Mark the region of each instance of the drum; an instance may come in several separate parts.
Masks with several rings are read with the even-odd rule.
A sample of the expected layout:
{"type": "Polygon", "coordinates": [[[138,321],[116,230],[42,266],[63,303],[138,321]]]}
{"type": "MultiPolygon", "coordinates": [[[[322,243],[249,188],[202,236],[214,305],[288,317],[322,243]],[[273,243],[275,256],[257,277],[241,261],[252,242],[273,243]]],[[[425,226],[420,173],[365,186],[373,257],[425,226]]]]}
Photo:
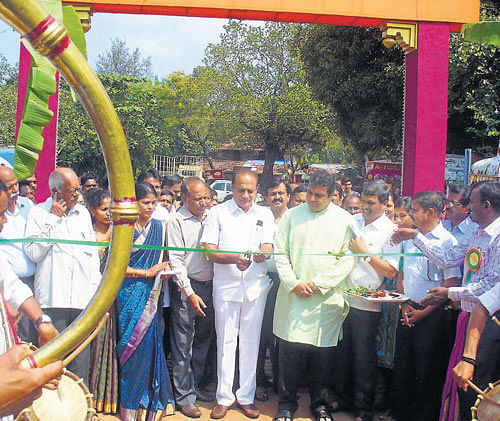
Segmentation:
{"type": "Polygon", "coordinates": [[[493,384],[489,384],[488,388],[483,391],[478,397],[473,407],[471,408],[472,412],[472,421],[496,421],[500,420],[500,379],[493,384]]]}
{"type": "Polygon", "coordinates": [[[34,401],[32,406],[23,410],[16,419],[16,421],[88,421],[92,420],[95,414],[93,407],[92,396],[81,378],[79,378],[72,372],[66,370],[62,377],[56,390],[42,389],[42,394],[38,399],[34,401]]]}

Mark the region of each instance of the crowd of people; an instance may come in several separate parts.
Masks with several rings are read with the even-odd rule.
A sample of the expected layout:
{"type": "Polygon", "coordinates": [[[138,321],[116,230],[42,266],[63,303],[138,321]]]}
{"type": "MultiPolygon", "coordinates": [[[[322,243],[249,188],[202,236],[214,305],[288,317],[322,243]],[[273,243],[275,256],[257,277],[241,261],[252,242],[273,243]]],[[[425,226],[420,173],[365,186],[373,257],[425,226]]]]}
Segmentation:
{"type": "MultiPolygon", "coordinates": [[[[140,172],[135,187],[139,216],[135,224],[132,252],[121,287],[106,324],[93,342],[67,367],[89,384],[97,412],[120,413],[121,420],[159,419],[177,409],[190,418],[202,417],[197,401],[217,402],[209,416],[222,420],[235,405],[249,418],[260,417],[256,401],[268,401],[271,387],[279,394],[275,421],[292,421],[298,406],[299,389],[308,388],[313,420],[331,421],[338,411],[354,412],[357,421],[372,421],[375,408],[384,406],[394,421],[469,420],[476,396],[467,385],[471,379],[481,389],[500,378],[500,328],[491,317],[500,309],[500,182],[488,181],[471,186],[450,185],[446,196],[438,191],[421,191],[413,197],[399,197],[400,191],[380,180],[365,183],[357,193],[351,180],[337,180],[335,175],[322,171],[314,172],[307,185],[292,185],[277,177],[260,190],[266,200],[256,203],[259,185],[255,172],[243,169],[233,174],[231,195],[219,204],[216,193],[199,177],[160,176],[153,168],[140,172]],[[383,303],[344,293],[351,288],[395,290],[409,299],[400,303],[383,303]]],[[[1,288],[0,364],[18,384],[28,385],[26,370],[15,370],[15,364],[28,352],[17,344],[17,335],[26,341],[43,345],[69,326],[86,306],[99,285],[106,261],[107,247],[55,242],[0,243],[1,288]],[[13,320],[21,318],[16,333],[13,320]]],[[[57,168],[49,177],[50,198],[35,205],[36,177],[19,183],[13,171],[0,166],[0,239],[46,238],[108,242],[112,235],[111,195],[95,174],[76,175],[70,168],[57,168]]],[[[0,417],[15,413],[37,394],[15,403],[5,375],[1,382],[0,417]]],[[[39,370],[38,387],[63,369],[57,363],[39,370]]],[[[32,380],[25,393],[37,388],[32,380]]]]}

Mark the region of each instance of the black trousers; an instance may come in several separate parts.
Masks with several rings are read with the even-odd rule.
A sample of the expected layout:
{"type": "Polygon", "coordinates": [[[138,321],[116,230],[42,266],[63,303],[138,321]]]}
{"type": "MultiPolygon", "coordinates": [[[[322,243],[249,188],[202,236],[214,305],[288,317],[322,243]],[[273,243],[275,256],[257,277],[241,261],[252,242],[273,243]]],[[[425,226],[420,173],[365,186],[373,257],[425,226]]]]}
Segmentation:
{"type": "MultiPolygon", "coordinates": [[[[46,308],[42,311],[50,316],[55,327],[60,333],[74,321],[78,317],[82,310],[78,309],[60,308],[46,308]]],[[[84,382],[87,386],[89,383],[89,378],[90,352],[91,346],[88,346],[66,367],[75,374],[83,379],[84,382]]]]}
{"type": "Polygon", "coordinates": [[[215,336],[214,313],[212,298],[212,292],[213,286],[212,281],[202,282],[191,280],[191,285],[195,293],[203,300],[207,307],[204,311],[206,316],[202,317],[195,314],[186,297],[183,296],[174,283],[170,283],[170,317],[171,327],[170,336],[173,382],[176,395],[176,400],[179,405],[184,405],[196,402],[196,392],[195,387],[200,384],[204,372],[208,354],[212,340],[215,336]]]}
{"type": "Polygon", "coordinates": [[[450,357],[446,345],[448,338],[444,333],[448,331],[444,308],[440,306],[414,326],[410,327],[399,324],[397,329],[391,404],[393,416],[399,421],[430,421],[439,419],[442,390],[445,378],[447,365],[446,359],[450,357]]]}
{"type": "Polygon", "coordinates": [[[268,295],[263,318],[259,348],[257,366],[256,381],[258,386],[267,386],[267,379],[264,370],[267,349],[269,348],[273,372],[273,382],[276,383],[278,376],[278,359],[276,342],[276,338],[273,333],[273,320],[276,298],[280,282],[279,275],[273,272],[267,272],[273,283],[268,295]]]}
{"type": "Polygon", "coordinates": [[[358,415],[368,417],[372,415],[376,383],[377,358],[376,337],[380,313],[351,308],[348,315],[343,324],[343,337],[337,349],[338,363],[336,370],[337,387],[335,389],[340,405],[346,407],[354,407],[358,415]]]}
{"type": "Polygon", "coordinates": [[[310,408],[313,413],[322,407],[327,407],[328,403],[328,383],[331,373],[332,365],[335,363],[332,355],[335,347],[316,347],[311,345],[298,343],[289,342],[282,339],[278,339],[279,359],[279,386],[278,413],[282,410],[286,410],[294,413],[298,407],[298,390],[305,374],[304,369],[307,366],[311,373],[309,377],[310,408]]]}
{"type": "MultiPolygon", "coordinates": [[[[477,363],[472,380],[479,388],[484,390],[488,385],[500,379],[500,328],[489,316],[488,318],[479,341],[476,358],[477,363]]],[[[471,408],[474,404],[477,398],[477,394],[469,387],[466,393],[460,389],[460,408],[462,421],[466,420],[470,421],[471,417],[471,408]]],[[[500,311],[494,314],[500,319],[500,311]]]]}

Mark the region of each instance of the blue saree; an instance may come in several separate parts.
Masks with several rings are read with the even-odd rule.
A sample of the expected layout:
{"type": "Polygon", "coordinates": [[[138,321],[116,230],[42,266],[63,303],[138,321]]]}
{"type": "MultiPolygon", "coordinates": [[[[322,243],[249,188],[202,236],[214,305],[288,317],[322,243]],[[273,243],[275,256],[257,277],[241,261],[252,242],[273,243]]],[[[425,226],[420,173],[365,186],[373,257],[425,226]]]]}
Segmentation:
{"type": "MultiPolygon", "coordinates": [[[[151,420],[160,419],[165,413],[173,409],[173,396],[163,348],[157,309],[158,296],[161,289],[161,282],[155,284],[155,278],[125,278],[117,296],[118,326],[118,339],[116,348],[120,364],[120,392],[121,420],[129,421],[146,419],[151,420]]],[[[153,219],[146,230],[141,233],[134,231],[134,244],[163,245],[164,230],[161,221],[153,219]]],[[[140,269],[148,269],[160,262],[161,256],[161,250],[155,250],[133,249],[128,266],[140,269]]]]}

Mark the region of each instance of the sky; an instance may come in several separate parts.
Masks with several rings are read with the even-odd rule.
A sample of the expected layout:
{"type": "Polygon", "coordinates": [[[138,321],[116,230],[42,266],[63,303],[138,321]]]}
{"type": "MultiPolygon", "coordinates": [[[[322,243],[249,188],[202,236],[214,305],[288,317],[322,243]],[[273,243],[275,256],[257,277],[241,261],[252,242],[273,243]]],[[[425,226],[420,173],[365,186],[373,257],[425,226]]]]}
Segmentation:
{"type": "MultiPolygon", "coordinates": [[[[111,40],[117,37],[125,40],[129,48],[133,51],[137,46],[144,58],[151,56],[153,73],[161,79],[172,72],[180,70],[190,74],[194,67],[201,65],[205,49],[209,43],[218,43],[223,29],[223,25],[227,23],[227,19],[180,17],[149,15],[132,15],[95,13],[92,18],[90,31],[86,33],[87,51],[89,61],[93,68],[98,55],[111,48],[111,40]]],[[[4,55],[11,64],[19,62],[19,34],[0,20],[0,53],[4,55]]]]}

